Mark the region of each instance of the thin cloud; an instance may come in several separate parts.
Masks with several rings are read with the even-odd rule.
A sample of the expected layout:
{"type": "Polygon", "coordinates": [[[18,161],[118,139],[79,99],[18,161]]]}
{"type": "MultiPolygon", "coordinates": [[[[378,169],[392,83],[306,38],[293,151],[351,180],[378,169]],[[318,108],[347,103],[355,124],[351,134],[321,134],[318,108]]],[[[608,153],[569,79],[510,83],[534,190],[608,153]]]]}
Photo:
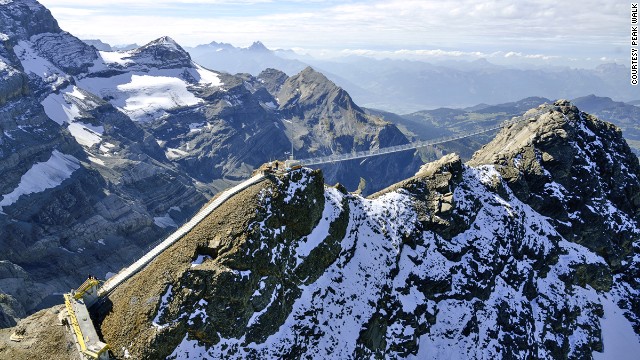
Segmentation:
{"type": "MultiPolygon", "coordinates": [[[[451,51],[439,49],[428,49],[412,50],[404,49],[392,51],[361,49],[344,49],[337,54],[344,56],[355,55],[372,57],[377,58],[406,58],[420,60],[436,60],[452,58],[475,59],[481,59],[514,58],[540,60],[546,61],[561,58],[558,56],[539,54],[526,54],[521,52],[507,51],[498,51],[490,53],[478,51],[461,51],[455,50],[451,51]]],[[[325,54],[330,53],[326,49],[325,54]]]]}
{"type": "Polygon", "coordinates": [[[488,54],[510,48],[510,58],[530,58],[567,55],[578,51],[596,59],[604,57],[611,58],[613,48],[627,45],[627,4],[603,0],[566,1],[544,0],[522,2],[499,0],[482,1],[460,0],[455,2],[414,0],[345,1],[327,0],[312,1],[232,0],[91,0],[41,0],[43,4],[48,5],[64,29],[82,37],[98,38],[111,43],[137,42],[144,43],[163,35],[171,36],[183,44],[189,46],[216,41],[228,42],[238,46],[246,46],[257,40],[278,48],[299,47],[312,50],[377,49],[392,51],[403,49],[443,49],[470,53],[476,51],[488,54]],[[177,11],[166,11],[167,7],[177,11]]]}

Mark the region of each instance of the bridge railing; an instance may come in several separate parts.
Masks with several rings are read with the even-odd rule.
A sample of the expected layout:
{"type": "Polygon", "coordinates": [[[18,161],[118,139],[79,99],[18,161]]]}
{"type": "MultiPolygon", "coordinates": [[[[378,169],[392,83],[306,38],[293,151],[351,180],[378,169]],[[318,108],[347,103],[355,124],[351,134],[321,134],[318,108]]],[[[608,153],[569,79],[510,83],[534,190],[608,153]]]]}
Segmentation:
{"type": "Polygon", "coordinates": [[[398,152],[416,149],[440,144],[478,135],[503,128],[513,124],[529,120],[549,110],[546,108],[525,116],[517,116],[503,122],[498,125],[483,129],[472,131],[457,135],[448,136],[430,140],[424,140],[416,141],[411,143],[376,149],[351,153],[337,154],[322,156],[299,160],[303,166],[309,166],[364,158],[398,152]]]}

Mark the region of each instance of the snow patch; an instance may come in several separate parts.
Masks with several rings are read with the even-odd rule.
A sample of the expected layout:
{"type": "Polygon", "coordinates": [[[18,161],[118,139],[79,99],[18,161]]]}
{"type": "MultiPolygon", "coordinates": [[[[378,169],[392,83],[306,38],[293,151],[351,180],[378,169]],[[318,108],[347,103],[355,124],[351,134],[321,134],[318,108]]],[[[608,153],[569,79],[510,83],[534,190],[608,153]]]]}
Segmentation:
{"type": "Polygon", "coordinates": [[[206,260],[211,259],[212,258],[208,255],[198,255],[198,256],[191,264],[191,268],[193,268],[201,264],[206,260]]]}
{"type": "Polygon", "coordinates": [[[180,149],[172,148],[168,148],[165,152],[165,156],[170,160],[178,159],[189,155],[189,153],[180,149]]]}
{"type": "Polygon", "coordinates": [[[95,157],[89,156],[88,159],[92,162],[99,165],[104,166],[106,166],[105,165],[104,161],[100,159],[95,157]]]}
{"type": "Polygon", "coordinates": [[[341,203],[342,197],[340,192],[334,188],[327,188],[325,192],[325,205],[322,216],[320,221],[310,234],[299,241],[295,249],[296,259],[296,267],[300,265],[309,254],[328,237],[330,225],[337,219],[342,209],[341,203]]]}
{"type": "Polygon", "coordinates": [[[198,80],[199,84],[209,85],[219,87],[223,85],[222,81],[220,79],[218,74],[199,65],[196,65],[194,77],[198,80]]]}
{"type": "Polygon", "coordinates": [[[273,110],[277,109],[277,105],[275,104],[271,101],[269,102],[263,104],[263,105],[268,108],[272,110],[273,110]]]}
{"type": "Polygon", "coordinates": [[[278,292],[280,290],[281,286],[278,284],[274,289],[271,295],[271,297],[269,303],[261,310],[252,314],[252,315],[247,324],[247,327],[250,327],[255,324],[258,319],[267,311],[277,298],[278,292]]]}
{"type": "Polygon", "coordinates": [[[46,97],[41,103],[47,116],[52,120],[60,125],[66,122],[69,123],[73,122],[75,118],[80,117],[80,110],[77,105],[69,101],[65,98],[65,94],[69,94],[72,95],[76,93],[81,94],[74,85],[71,90],[67,89],[63,90],[58,93],[53,93],[46,97]]]}
{"type": "Polygon", "coordinates": [[[64,73],[50,62],[39,55],[28,41],[21,40],[14,47],[14,51],[20,60],[26,74],[32,73],[40,77],[47,82],[54,80],[58,75],[64,73]]]}
{"type": "Polygon", "coordinates": [[[201,299],[197,304],[196,306],[196,310],[189,316],[188,323],[190,325],[194,325],[193,319],[197,318],[201,319],[203,323],[207,320],[208,316],[205,309],[208,304],[208,303],[205,299],[201,299]]]}
{"type": "Polygon", "coordinates": [[[640,352],[640,337],[635,333],[631,324],[625,317],[622,310],[615,304],[613,300],[607,296],[600,296],[604,311],[604,315],[600,322],[603,342],[603,353],[593,352],[593,356],[594,360],[604,360],[608,359],[625,360],[632,360],[637,359],[640,352]]]}
{"type": "Polygon", "coordinates": [[[185,336],[181,342],[174,350],[168,359],[181,360],[204,359],[210,358],[207,355],[207,351],[205,347],[199,345],[197,339],[188,340],[188,334],[185,334],[185,336]]]}
{"type": "Polygon", "coordinates": [[[109,51],[98,51],[99,55],[105,63],[112,63],[117,64],[123,66],[133,63],[133,60],[129,59],[131,52],[109,51]]]}
{"type": "Polygon", "coordinates": [[[50,158],[45,162],[36,163],[22,176],[19,184],[11,193],[5,194],[0,202],[0,208],[11,205],[17,201],[20,196],[44,191],[44,190],[57,187],[65,180],[69,178],[74,171],[80,168],[79,160],[73,156],[64,154],[54,149],[50,158]]]}
{"type": "Polygon", "coordinates": [[[137,75],[132,75],[131,82],[117,86],[117,89],[127,95],[123,109],[135,120],[151,120],[161,116],[165,111],[178,107],[195,105],[201,102],[197,97],[187,90],[187,82],[178,78],[163,76],[137,75]]]}
{"type": "Polygon", "coordinates": [[[112,104],[122,110],[135,121],[149,121],[165,115],[167,111],[184,106],[193,106],[203,101],[187,90],[189,85],[183,78],[185,69],[159,69],[153,68],[146,71],[133,71],[106,78],[102,77],[87,77],[76,79],[80,87],[100,97],[107,99],[112,104]]]}
{"type": "Polygon", "coordinates": [[[154,217],[154,224],[162,228],[173,227],[177,228],[178,226],[171,216],[168,213],[161,217],[154,217]]]}
{"type": "Polygon", "coordinates": [[[71,122],[67,128],[71,134],[76,140],[80,144],[86,147],[90,147],[101,142],[104,129],[102,126],[95,126],[90,124],[86,124],[81,122],[71,122]]]}
{"type": "Polygon", "coordinates": [[[159,330],[166,328],[169,324],[160,324],[160,317],[164,315],[164,314],[168,309],[169,301],[172,296],[172,285],[169,285],[165,293],[162,297],[157,313],[153,321],[152,320],[152,325],[159,330]]]}

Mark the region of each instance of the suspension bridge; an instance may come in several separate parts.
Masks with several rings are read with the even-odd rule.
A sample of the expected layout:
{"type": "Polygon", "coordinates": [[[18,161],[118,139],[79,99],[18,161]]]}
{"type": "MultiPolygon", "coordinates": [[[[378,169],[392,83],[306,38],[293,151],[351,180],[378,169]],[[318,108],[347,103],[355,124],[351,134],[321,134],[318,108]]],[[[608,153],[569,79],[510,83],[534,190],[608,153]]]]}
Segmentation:
{"type": "Polygon", "coordinates": [[[306,166],[311,166],[365,158],[399,152],[437,145],[470,137],[490,132],[521,122],[527,121],[538,116],[543,113],[549,111],[546,108],[530,114],[514,117],[495,126],[445,137],[428,140],[422,140],[400,145],[351,153],[335,154],[305,159],[295,160],[299,165],[306,166]]]}

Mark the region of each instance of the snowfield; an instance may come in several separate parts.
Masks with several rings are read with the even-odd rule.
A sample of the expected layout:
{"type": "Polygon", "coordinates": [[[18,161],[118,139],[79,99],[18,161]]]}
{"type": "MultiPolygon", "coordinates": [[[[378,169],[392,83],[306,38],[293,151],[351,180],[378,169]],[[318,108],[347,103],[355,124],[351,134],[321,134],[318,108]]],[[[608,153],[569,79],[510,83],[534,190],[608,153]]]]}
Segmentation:
{"type": "Polygon", "coordinates": [[[45,162],[36,163],[22,176],[19,184],[12,192],[5,194],[0,202],[0,210],[4,207],[8,206],[14,203],[23,195],[41,192],[47,189],[54,188],[62,184],[62,182],[70,177],[74,171],[80,168],[79,160],[73,156],[62,153],[55,149],[50,158],[45,162]]]}
{"type": "Polygon", "coordinates": [[[161,76],[139,75],[132,75],[130,83],[117,85],[117,90],[121,92],[122,96],[120,99],[124,101],[122,108],[133,119],[139,120],[148,119],[154,119],[161,116],[165,111],[179,107],[196,105],[202,101],[187,90],[187,83],[179,78],[161,76]]]}

